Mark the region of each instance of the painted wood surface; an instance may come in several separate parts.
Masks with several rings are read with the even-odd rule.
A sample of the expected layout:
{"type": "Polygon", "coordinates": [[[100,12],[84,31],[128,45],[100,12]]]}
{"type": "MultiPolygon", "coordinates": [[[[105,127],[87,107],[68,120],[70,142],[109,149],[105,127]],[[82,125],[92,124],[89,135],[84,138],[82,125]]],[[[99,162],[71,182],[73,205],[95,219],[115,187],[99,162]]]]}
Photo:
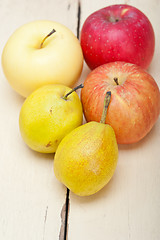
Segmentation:
{"type": "MultiPolygon", "coordinates": [[[[0,239],[5,240],[53,240],[64,240],[65,216],[66,210],[65,205],[67,189],[60,183],[56,179],[53,172],[53,154],[41,154],[33,152],[26,146],[21,138],[18,125],[19,111],[24,101],[25,100],[13,91],[6,80],[0,67],[0,163],[0,239]]],[[[67,199],[68,209],[68,240],[79,240],[83,239],[94,240],[101,240],[105,239],[114,240],[160,240],[160,187],[160,118],[153,129],[142,141],[137,144],[119,146],[119,162],[114,176],[108,185],[98,193],[90,197],[79,197],[68,191],[67,199]]],[[[2,52],[5,43],[16,28],[27,22],[40,19],[47,19],[57,21],[65,25],[69,28],[77,35],[79,23],[81,28],[86,17],[94,11],[111,4],[118,3],[125,3],[130,4],[140,9],[147,15],[151,22],[155,31],[156,41],[156,45],[155,54],[149,70],[150,74],[154,77],[160,88],[160,70],[159,66],[160,58],[160,34],[159,30],[160,22],[159,16],[160,6],[160,0],[132,0],[120,1],[112,0],[108,2],[104,0],[98,1],[80,0],[82,1],[70,0],[37,0],[33,1],[29,0],[0,0],[1,37],[0,52],[2,52]]],[[[85,63],[82,75],[78,82],[83,82],[89,71],[85,63]]]]}

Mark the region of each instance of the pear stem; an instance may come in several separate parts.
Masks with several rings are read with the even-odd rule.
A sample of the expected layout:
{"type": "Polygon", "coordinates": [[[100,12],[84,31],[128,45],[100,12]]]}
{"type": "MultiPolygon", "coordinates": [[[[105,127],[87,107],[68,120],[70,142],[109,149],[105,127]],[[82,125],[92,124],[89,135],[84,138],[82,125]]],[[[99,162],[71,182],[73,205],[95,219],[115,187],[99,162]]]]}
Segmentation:
{"type": "Polygon", "coordinates": [[[100,123],[104,123],[105,125],[105,122],[107,114],[107,110],[110,102],[111,96],[111,91],[108,91],[105,96],[104,103],[103,111],[102,114],[101,118],[100,123]]]}
{"type": "Polygon", "coordinates": [[[65,100],[67,100],[67,97],[73,92],[80,88],[83,88],[84,86],[85,85],[82,84],[78,85],[78,86],[74,88],[70,91],[63,97],[61,97],[65,100]]]}
{"type": "Polygon", "coordinates": [[[54,29],[42,40],[42,41],[40,45],[40,48],[42,48],[44,43],[46,39],[54,33],[57,31],[54,29]]]}

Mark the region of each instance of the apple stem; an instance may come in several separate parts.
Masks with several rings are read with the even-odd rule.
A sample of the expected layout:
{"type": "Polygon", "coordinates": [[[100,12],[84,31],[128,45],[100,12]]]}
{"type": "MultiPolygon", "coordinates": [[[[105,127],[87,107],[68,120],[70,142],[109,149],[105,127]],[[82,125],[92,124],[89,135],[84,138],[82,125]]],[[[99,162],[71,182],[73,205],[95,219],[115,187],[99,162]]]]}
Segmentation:
{"type": "Polygon", "coordinates": [[[57,31],[54,29],[42,40],[42,41],[40,45],[40,48],[44,47],[43,46],[44,41],[50,36],[57,31]]]}
{"type": "Polygon", "coordinates": [[[114,80],[117,85],[119,85],[118,80],[117,76],[116,78],[115,76],[114,80]]]}
{"type": "Polygon", "coordinates": [[[109,17],[109,22],[113,22],[114,23],[119,21],[119,19],[112,16],[109,17]]]}
{"type": "Polygon", "coordinates": [[[73,92],[80,88],[83,88],[84,86],[85,85],[82,84],[78,85],[78,86],[74,88],[66,94],[63,98],[65,100],[67,100],[67,97],[73,92]]]}
{"type": "Polygon", "coordinates": [[[111,91],[108,91],[105,96],[104,103],[103,111],[102,114],[101,118],[100,123],[104,123],[105,125],[105,122],[107,114],[107,110],[110,102],[111,96],[111,91]]]}

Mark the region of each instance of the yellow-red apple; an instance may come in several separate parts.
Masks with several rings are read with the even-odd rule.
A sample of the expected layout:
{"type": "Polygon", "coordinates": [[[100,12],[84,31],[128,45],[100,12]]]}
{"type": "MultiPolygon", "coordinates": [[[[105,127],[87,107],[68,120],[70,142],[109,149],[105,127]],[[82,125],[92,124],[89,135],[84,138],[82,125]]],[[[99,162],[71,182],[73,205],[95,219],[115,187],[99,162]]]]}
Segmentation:
{"type": "Polygon", "coordinates": [[[133,64],[122,62],[112,62],[98,67],[91,72],[87,77],[84,83],[84,87],[81,92],[81,98],[85,117],[87,121],[100,121],[100,119],[102,112],[104,96],[107,90],[112,92],[111,99],[107,115],[106,122],[112,126],[114,130],[119,144],[127,144],[137,142],[143,138],[151,129],[155,123],[158,118],[160,111],[160,92],[157,84],[153,77],[139,66],[133,64]]]}

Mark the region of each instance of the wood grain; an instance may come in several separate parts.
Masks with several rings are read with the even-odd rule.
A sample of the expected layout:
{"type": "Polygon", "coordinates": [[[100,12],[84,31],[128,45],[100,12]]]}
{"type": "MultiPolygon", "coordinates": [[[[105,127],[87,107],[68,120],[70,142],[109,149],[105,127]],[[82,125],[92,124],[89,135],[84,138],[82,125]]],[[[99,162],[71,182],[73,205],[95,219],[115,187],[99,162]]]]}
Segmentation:
{"type": "MultiPolygon", "coordinates": [[[[153,129],[142,141],[137,144],[119,146],[119,162],[114,176],[108,185],[98,193],[90,197],[79,197],[70,192],[66,198],[67,189],[60,183],[56,179],[53,172],[53,154],[39,154],[32,151],[25,145],[20,135],[18,122],[19,114],[24,99],[13,91],[6,80],[0,66],[0,161],[1,165],[0,170],[0,239],[5,240],[66,240],[67,236],[65,228],[67,227],[68,237],[69,240],[80,240],[84,239],[93,240],[102,239],[117,240],[160,240],[160,187],[160,147],[160,118],[157,122],[153,129]],[[69,209],[66,216],[66,201],[67,197],[69,209]]],[[[0,2],[1,38],[0,51],[2,52],[4,45],[14,30],[23,24],[33,20],[44,19],[53,20],[62,23],[72,30],[79,38],[79,31],[88,15],[97,10],[110,4],[119,3],[119,0],[112,0],[108,2],[104,0],[99,1],[95,0],[91,1],[81,0],[34,0],[6,0],[0,2]]],[[[159,29],[160,23],[159,13],[160,9],[160,1],[156,0],[125,0],[120,3],[125,3],[135,6],[145,13],[151,21],[155,31],[156,41],[156,46],[154,58],[148,71],[155,79],[160,88],[160,70],[159,66],[160,56],[160,33],[159,29]]],[[[84,66],[82,74],[76,85],[82,83],[90,71],[84,62],[84,66]]],[[[80,96],[80,89],[78,93],[80,96]]]]}

